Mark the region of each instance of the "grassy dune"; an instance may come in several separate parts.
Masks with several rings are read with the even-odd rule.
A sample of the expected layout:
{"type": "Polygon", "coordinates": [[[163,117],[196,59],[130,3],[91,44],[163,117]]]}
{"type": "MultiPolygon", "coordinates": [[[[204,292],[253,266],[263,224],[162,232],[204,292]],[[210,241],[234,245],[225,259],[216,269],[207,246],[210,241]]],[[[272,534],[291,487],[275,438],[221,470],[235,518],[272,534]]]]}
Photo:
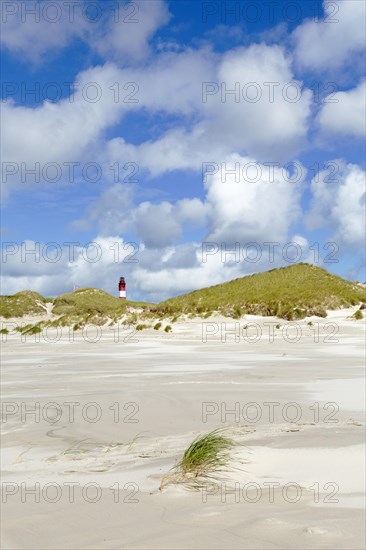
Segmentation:
{"type": "Polygon", "coordinates": [[[289,320],[298,319],[311,315],[326,316],[326,309],[333,309],[352,306],[366,299],[366,289],[330,273],[324,269],[311,265],[302,263],[240,278],[229,282],[206,288],[173,298],[159,304],[156,308],[161,312],[174,315],[183,313],[194,314],[208,314],[213,311],[217,311],[228,317],[240,318],[244,314],[256,314],[266,316],[272,315],[289,320]]]}
{"type": "MultiPolygon", "coordinates": [[[[123,301],[99,289],[85,288],[47,300],[36,292],[26,291],[14,295],[0,297],[0,314],[4,317],[21,317],[27,314],[41,314],[46,312],[46,302],[53,302],[52,314],[58,318],[41,324],[81,327],[86,323],[103,324],[116,322],[123,317],[127,323],[136,324],[141,321],[161,320],[171,318],[173,322],[181,315],[209,317],[214,311],[228,317],[239,318],[245,314],[254,314],[266,316],[276,316],[289,320],[299,319],[312,315],[326,317],[326,310],[352,306],[366,301],[366,288],[338,277],[321,268],[307,264],[297,264],[292,266],[244,277],[225,283],[195,291],[170,299],[159,304],[152,304],[141,302],[123,301]]],[[[138,324],[146,329],[150,325],[138,324]]],[[[154,326],[160,328],[161,322],[154,326]]]]}
{"type": "Polygon", "coordinates": [[[11,296],[0,296],[0,315],[5,318],[16,317],[22,317],[25,315],[40,315],[46,313],[46,299],[36,292],[30,291],[23,291],[11,296]]]}
{"type": "Polygon", "coordinates": [[[52,315],[58,317],[52,320],[41,321],[34,325],[26,325],[21,332],[28,332],[34,328],[40,330],[48,326],[74,326],[75,331],[88,323],[99,325],[118,321],[121,317],[128,314],[132,322],[137,322],[137,316],[135,312],[152,305],[133,301],[123,301],[101,290],[93,288],[85,288],[53,298],[47,299],[35,292],[27,291],[21,292],[12,296],[0,296],[0,315],[6,318],[15,317],[22,317],[26,315],[41,315],[46,313],[46,303],[53,304],[52,315]]]}

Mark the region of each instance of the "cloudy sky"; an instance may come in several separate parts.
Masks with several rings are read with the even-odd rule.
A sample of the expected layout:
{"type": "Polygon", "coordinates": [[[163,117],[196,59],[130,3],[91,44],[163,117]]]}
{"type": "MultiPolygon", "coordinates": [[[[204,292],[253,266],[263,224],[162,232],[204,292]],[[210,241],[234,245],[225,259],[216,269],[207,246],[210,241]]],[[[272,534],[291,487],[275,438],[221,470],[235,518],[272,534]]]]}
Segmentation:
{"type": "Polygon", "coordinates": [[[3,84],[2,89],[2,294],[32,289],[49,296],[70,291],[76,286],[95,286],[117,295],[118,277],[126,276],[128,298],[154,301],[245,275],[300,261],[312,262],[349,279],[364,281],[365,165],[365,77],[364,72],[365,2],[357,0],[317,1],[185,1],[156,0],[114,1],[31,1],[2,1],[3,84]]]}

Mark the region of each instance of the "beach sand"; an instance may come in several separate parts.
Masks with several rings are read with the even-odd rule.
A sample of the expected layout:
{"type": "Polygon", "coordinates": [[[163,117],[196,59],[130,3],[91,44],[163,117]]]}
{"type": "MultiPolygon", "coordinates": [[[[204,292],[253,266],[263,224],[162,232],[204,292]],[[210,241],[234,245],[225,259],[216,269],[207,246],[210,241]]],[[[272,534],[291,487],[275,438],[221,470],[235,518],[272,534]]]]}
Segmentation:
{"type": "MultiPolygon", "coordinates": [[[[82,332],[48,330],[47,335],[27,336],[23,342],[19,334],[2,335],[2,549],[133,549],[137,548],[210,549],[360,549],[365,547],[365,430],[364,322],[349,318],[356,308],[329,312],[327,319],[315,318],[289,323],[279,319],[247,316],[237,321],[216,317],[174,323],[172,333],[150,330],[140,332],[102,327],[82,332]],[[198,490],[184,484],[162,483],[193,438],[216,427],[226,427],[236,442],[230,463],[198,490]]],[[[1,323],[11,327],[14,319],[1,323]]]]}

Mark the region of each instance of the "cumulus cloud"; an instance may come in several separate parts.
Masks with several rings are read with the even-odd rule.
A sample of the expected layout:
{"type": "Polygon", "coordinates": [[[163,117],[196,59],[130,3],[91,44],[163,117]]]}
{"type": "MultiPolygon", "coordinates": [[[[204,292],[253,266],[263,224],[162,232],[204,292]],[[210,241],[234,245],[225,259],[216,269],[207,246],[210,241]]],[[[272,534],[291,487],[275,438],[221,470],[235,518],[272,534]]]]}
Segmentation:
{"type": "MultiPolygon", "coordinates": [[[[134,162],[154,176],[180,169],[200,170],[203,162],[219,161],[234,151],[246,152],[263,162],[289,160],[302,145],[306,137],[312,93],[292,78],[291,61],[280,47],[261,44],[235,50],[220,57],[206,49],[164,53],[152,63],[143,68],[120,69],[113,62],[91,68],[77,75],[75,90],[71,97],[54,103],[46,102],[37,107],[20,106],[8,100],[3,106],[3,161],[30,164],[60,163],[67,176],[69,169],[63,163],[96,161],[109,166],[122,158],[126,161],[134,162]],[[107,130],[121,124],[127,114],[141,111],[153,114],[178,117],[172,129],[164,132],[154,140],[147,140],[137,144],[128,143],[123,136],[123,125],[119,131],[121,135],[107,141],[105,135],[107,130]],[[215,87],[215,94],[202,95],[202,88],[208,84],[215,87]],[[238,98],[231,95],[222,96],[222,89],[229,90],[236,86],[238,98]],[[257,102],[251,102],[247,97],[257,90],[261,94],[257,102]],[[116,82],[122,84],[116,92],[116,82]]],[[[11,180],[17,180],[21,175],[17,172],[11,180]]],[[[109,170],[110,184],[113,175],[109,170]]]]}
{"type": "Polygon", "coordinates": [[[115,184],[106,190],[87,208],[85,215],[72,223],[72,228],[79,230],[88,230],[96,224],[101,235],[109,235],[114,231],[131,234],[148,249],[159,249],[168,247],[182,239],[183,224],[187,223],[196,227],[201,226],[205,223],[207,213],[206,205],[197,198],[180,200],[175,203],[164,201],[160,203],[154,203],[147,201],[136,204],[136,187],[129,185],[115,184]]]}
{"type": "MultiPolygon", "coordinates": [[[[104,131],[121,122],[126,114],[137,110],[146,109],[152,113],[179,114],[190,114],[197,109],[201,92],[200,78],[210,78],[212,70],[212,61],[208,51],[188,51],[175,54],[162,54],[161,60],[145,69],[119,69],[113,62],[91,68],[78,74],[74,85],[75,91],[71,96],[55,103],[46,101],[39,107],[20,106],[9,100],[3,104],[3,149],[2,154],[4,162],[27,163],[72,162],[84,160],[88,162],[97,158],[102,163],[109,156],[105,154],[104,131]]],[[[141,157],[146,151],[147,159],[146,165],[149,165],[149,145],[142,146],[141,155],[137,155],[134,146],[125,143],[122,137],[112,141],[110,149],[114,156],[112,163],[121,158],[142,161],[141,157]]],[[[173,167],[177,155],[172,148],[169,153],[173,167]]]]}
{"type": "Polygon", "coordinates": [[[227,158],[222,168],[213,175],[206,178],[207,198],[210,219],[208,237],[209,241],[232,243],[236,241],[245,242],[285,241],[292,223],[296,221],[301,212],[300,203],[302,184],[305,174],[304,168],[299,163],[297,173],[290,175],[285,168],[259,164],[252,158],[242,157],[236,154],[227,158]]]}
{"type": "Polygon", "coordinates": [[[149,53],[149,41],[158,29],[169,21],[170,15],[167,5],[161,0],[125,2],[108,2],[94,3],[88,7],[88,3],[46,2],[29,0],[7,3],[3,10],[1,40],[2,46],[16,55],[35,63],[43,62],[48,54],[63,49],[76,39],[82,40],[103,57],[117,61],[122,66],[143,60],[149,53]]]}
{"type": "Polygon", "coordinates": [[[271,164],[263,165],[251,158],[235,154],[226,157],[222,163],[208,166],[204,180],[206,195],[203,201],[197,198],[179,200],[174,203],[169,202],[153,203],[146,201],[134,206],[134,189],[117,184],[104,192],[89,208],[84,218],[76,222],[81,226],[96,223],[100,232],[107,235],[113,231],[126,232],[133,235],[148,249],[163,249],[176,244],[182,240],[184,225],[195,226],[206,234],[206,240],[229,245],[236,242],[286,242],[292,225],[297,221],[301,213],[300,202],[306,170],[298,161],[292,173],[288,168],[271,164]]]}
{"type": "MultiPolygon", "coordinates": [[[[189,71],[190,84],[183,87],[186,95],[178,102],[197,116],[192,125],[183,124],[176,126],[154,141],[150,140],[137,145],[128,144],[123,137],[113,138],[106,146],[106,154],[110,159],[128,156],[155,176],[178,169],[200,170],[203,162],[219,162],[234,151],[239,151],[254,157],[262,162],[276,161],[280,163],[292,159],[305,143],[311,110],[312,93],[299,81],[295,80],[291,68],[291,60],[280,47],[261,44],[245,48],[236,49],[216,59],[213,71],[213,57],[206,53],[178,54],[184,68],[187,54],[194,69],[189,71]]],[[[173,83],[167,83],[163,99],[161,90],[159,99],[164,108],[174,108],[171,98],[173,83]]],[[[156,109],[153,90],[148,105],[156,109]]],[[[182,87],[184,70],[177,81],[182,87]]]]}
{"type": "Polygon", "coordinates": [[[349,135],[359,137],[365,136],[366,132],[366,81],[362,81],[356,88],[347,91],[334,93],[331,98],[331,102],[327,102],[327,98],[325,98],[325,103],[320,112],[317,118],[317,122],[322,130],[328,133],[333,133],[343,135],[349,135]]]}
{"type": "Polygon", "coordinates": [[[308,214],[308,224],[311,229],[325,226],[333,230],[333,238],[338,242],[353,246],[364,246],[365,240],[365,215],[366,209],[365,172],[359,165],[347,164],[343,161],[335,161],[339,168],[336,177],[329,181],[329,173],[325,170],[318,173],[311,183],[313,198],[312,206],[308,214]]]}
{"type": "Polygon", "coordinates": [[[149,41],[155,33],[157,29],[169,22],[171,16],[167,6],[162,0],[150,0],[147,2],[143,0],[135,3],[127,3],[123,11],[121,7],[114,17],[110,17],[108,23],[104,26],[100,26],[94,38],[89,41],[90,46],[94,48],[105,57],[109,59],[116,59],[121,65],[128,64],[131,60],[140,61],[148,56],[149,50],[149,41]]]}
{"type": "Polygon", "coordinates": [[[52,2],[53,6],[42,6],[42,3],[31,0],[27,2],[16,1],[3,4],[1,27],[1,43],[2,47],[14,54],[37,64],[47,52],[58,50],[65,47],[75,38],[85,36],[90,25],[85,17],[83,17],[81,11],[74,12],[73,23],[70,14],[63,6],[52,2]]]}
{"type": "Polygon", "coordinates": [[[306,21],[297,27],[293,34],[295,45],[294,55],[297,62],[301,68],[318,71],[342,68],[354,55],[360,55],[364,52],[365,40],[365,30],[366,6],[365,2],[357,0],[339,0],[335,2],[324,1],[324,19],[319,21],[313,20],[306,21]]]}
{"type": "Polygon", "coordinates": [[[147,247],[152,248],[163,248],[173,243],[181,238],[181,226],[174,216],[174,211],[173,206],[166,201],[156,205],[146,202],[140,204],[135,213],[135,224],[137,236],[142,240],[147,247]]]}
{"type": "MultiPolygon", "coordinates": [[[[120,74],[117,68],[111,63],[84,71],[78,75],[75,93],[70,98],[66,98],[56,103],[45,101],[41,106],[33,107],[15,105],[13,101],[4,102],[2,109],[3,123],[3,161],[32,163],[37,162],[44,164],[48,162],[78,161],[97,144],[101,133],[107,128],[119,121],[122,115],[133,107],[122,101],[116,103],[114,95],[109,88],[110,83],[116,81],[120,74]]],[[[92,151],[89,155],[89,161],[94,157],[92,151]]]]}
{"type": "Polygon", "coordinates": [[[313,92],[303,87],[302,82],[295,80],[291,67],[291,59],[280,46],[255,45],[245,48],[239,48],[225,54],[217,69],[217,80],[220,86],[220,92],[207,97],[205,108],[207,115],[206,140],[215,136],[221,139],[225,135],[225,140],[233,150],[242,151],[262,161],[290,159],[298,152],[306,136],[313,92]],[[238,94],[226,93],[231,90],[237,90],[238,94]]]}

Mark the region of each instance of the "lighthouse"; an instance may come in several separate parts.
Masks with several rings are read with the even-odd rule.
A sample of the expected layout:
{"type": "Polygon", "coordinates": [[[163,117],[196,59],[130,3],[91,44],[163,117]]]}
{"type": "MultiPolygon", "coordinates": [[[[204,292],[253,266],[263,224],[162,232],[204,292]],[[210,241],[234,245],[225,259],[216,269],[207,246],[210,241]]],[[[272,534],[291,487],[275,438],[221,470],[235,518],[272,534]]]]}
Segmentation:
{"type": "Polygon", "coordinates": [[[126,283],[124,277],[120,277],[119,286],[119,298],[126,300],[126,283]]]}

